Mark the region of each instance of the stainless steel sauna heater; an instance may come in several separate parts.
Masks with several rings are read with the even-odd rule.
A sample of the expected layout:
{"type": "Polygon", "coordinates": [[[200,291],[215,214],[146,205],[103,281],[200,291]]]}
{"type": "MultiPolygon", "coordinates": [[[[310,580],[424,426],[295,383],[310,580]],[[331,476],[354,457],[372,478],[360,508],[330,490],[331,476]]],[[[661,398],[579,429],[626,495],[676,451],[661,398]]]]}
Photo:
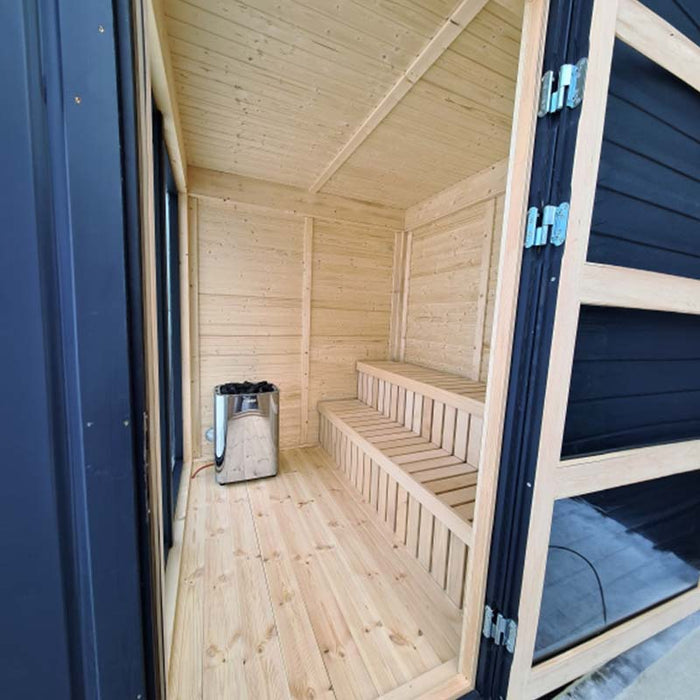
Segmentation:
{"type": "Polygon", "coordinates": [[[214,439],[216,480],[220,485],[276,475],[278,470],[279,434],[279,388],[267,382],[242,382],[217,385],[214,390],[214,439]]]}

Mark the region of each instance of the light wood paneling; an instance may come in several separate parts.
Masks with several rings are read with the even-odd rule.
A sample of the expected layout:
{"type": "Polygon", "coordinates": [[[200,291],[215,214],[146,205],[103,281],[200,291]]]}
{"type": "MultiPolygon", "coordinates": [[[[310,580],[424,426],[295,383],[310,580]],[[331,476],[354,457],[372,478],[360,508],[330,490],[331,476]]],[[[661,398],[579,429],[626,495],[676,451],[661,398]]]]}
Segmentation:
{"type": "Polygon", "coordinates": [[[304,224],[302,218],[279,215],[241,214],[230,206],[201,199],[198,203],[200,401],[201,421],[200,438],[204,455],[211,454],[212,446],[204,441],[203,432],[213,424],[213,386],[227,381],[268,380],[280,387],[280,443],[283,447],[298,445],[300,438],[301,347],[302,323],[301,305],[303,264],[302,259],[304,224]]]}
{"type": "Polygon", "coordinates": [[[502,201],[500,197],[483,201],[451,214],[412,232],[412,252],[405,327],[404,360],[479,379],[484,379],[487,369],[496,278],[497,259],[503,211],[502,201]]]}
{"type": "Polygon", "coordinates": [[[510,138],[520,37],[521,7],[508,8],[492,0],[466,27],[460,35],[326,184],[321,191],[352,196],[406,208],[507,157],[510,138]]]}
{"type": "Polygon", "coordinates": [[[302,297],[302,324],[301,355],[301,423],[300,444],[306,444],[309,439],[309,401],[310,367],[311,323],[311,306],[312,288],[314,219],[307,216],[304,221],[303,264],[302,297]]]}
{"type": "Polygon", "coordinates": [[[261,213],[282,213],[358,223],[395,229],[403,227],[403,211],[340,196],[320,194],[312,194],[294,187],[282,185],[273,182],[199,168],[190,168],[188,175],[189,193],[197,196],[232,202],[235,207],[244,212],[261,213]]]}
{"type": "Polygon", "coordinates": [[[459,35],[465,26],[469,24],[485,5],[488,0],[461,0],[451,15],[442,24],[438,30],[406,70],[370,113],[357,130],[314,182],[310,189],[313,193],[319,191],[323,186],[377,127],[432,65],[437,61],[447,48],[459,35]]]}
{"type": "Polygon", "coordinates": [[[197,378],[197,443],[205,455],[211,454],[211,445],[202,439],[206,429],[212,425],[213,385],[227,381],[268,380],[281,387],[280,443],[283,448],[318,442],[317,401],[332,398],[348,398],[356,395],[355,364],[358,359],[387,358],[391,302],[391,277],[395,231],[385,228],[314,219],[280,213],[239,211],[233,203],[198,197],[192,199],[192,231],[198,235],[196,291],[199,338],[193,358],[193,377],[197,378]]]}
{"type": "Polygon", "coordinates": [[[323,0],[271,4],[263,0],[232,3],[215,0],[168,0],[166,9],[169,40],[189,160],[193,165],[268,179],[308,188],[391,88],[454,9],[454,0],[410,0],[400,5],[384,0],[369,5],[354,3],[329,4],[323,0]]]}
{"type": "Polygon", "coordinates": [[[320,400],[355,397],[357,388],[355,370],[355,361],[363,359],[382,359],[387,357],[391,308],[394,233],[378,229],[373,229],[335,222],[317,221],[314,228],[313,277],[311,301],[311,327],[309,405],[309,441],[316,442],[318,438],[318,417],[316,406],[320,400]]]}
{"type": "Polygon", "coordinates": [[[201,472],[192,483],[185,535],[180,595],[176,613],[172,670],[168,691],[172,700],[215,700],[226,697],[275,698],[376,698],[402,687],[399,697],[424,696],[445,686],[465,688],[455,672],[461,614],[424,569],[395,542],[373,512],[337,473],[327,455],[318,448],[282,452],[279,477],[241,485],[217,486],[210,471],[201,472]]]}
{"type": "Polygon", "coordinates": [[[404,287],[406,279],[406,268],[409,245],[409,234],[405,231],[396,231],[394,241],[394,254],[392,276],[391,314],[390,323],[389,356],[391,360],[399,360],[401,356],[402,331],[404,323],[404,310],[405,300],[404,287]]]}
{"type": "Polygon", "coordinates": [[[492,256],[492,243],[497,223],[495,219],[496,211],[496,201],[492,199],[487,201],[481,245],[481,253],[480,270],[474,338],[472,349],[472,370],[470,375],[476,379],[480,379],[482,366],[485,330],[485,324],[487,308],[492,256]]]}
{"type": "Polygon", "coordinates": [[[190,165],[284,184],[404,208],[503,158],[507,152],[513,104],[522,8],[520,0],[405,0],[401,3],[382,0],[371,3],[332,3],[316,0],[271,4],[258,0],[229,3],[218,0],[166,0],[167,33],[182,132],[190,165]]]}
{"type": "Polygon", "coordinates": [[[492,338],[494,334],[494,316],[499,274],[499,260],[501,251],[503,227],[505,195],[500,195],[495,199],[494,230],[491,246],[485,313],[481,355],[481,365],[479,375],[477,379],[483,382],[487,381],[491,354],[492,338]]]}
{"type": "Polygon", "coordinates": [[[508,160],[504,159],[440,192],[408,208],[405,213],[404,226],[407,230],[414,230],[461,210],[483,201],[494,198],[505,191],[508,160]]]}

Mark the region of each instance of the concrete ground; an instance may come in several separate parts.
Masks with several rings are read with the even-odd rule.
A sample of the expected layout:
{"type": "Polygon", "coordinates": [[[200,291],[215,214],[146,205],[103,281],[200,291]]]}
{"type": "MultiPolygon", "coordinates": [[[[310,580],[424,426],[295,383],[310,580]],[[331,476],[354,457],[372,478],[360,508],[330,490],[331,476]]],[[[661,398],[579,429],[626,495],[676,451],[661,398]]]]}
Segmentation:
{"type": "Polygon", "coordinates": [[[700,613],[696,613],[618,657],[594,672],[580,679],[555,697],[559,700],[670,700],[700,697],[700,613]]]}

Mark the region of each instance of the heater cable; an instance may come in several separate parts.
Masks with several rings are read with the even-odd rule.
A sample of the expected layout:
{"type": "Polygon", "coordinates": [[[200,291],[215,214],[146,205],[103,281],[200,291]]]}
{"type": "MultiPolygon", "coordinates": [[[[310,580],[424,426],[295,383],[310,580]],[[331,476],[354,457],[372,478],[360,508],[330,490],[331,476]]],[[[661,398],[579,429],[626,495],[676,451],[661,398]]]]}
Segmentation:
{"type": "Polygon", "coordinates": [[[199,472],[207,468],[214,466],[214,462],[212,462],[203,465],[197,468],[192,474],[190,478],[194,479],[199,472]]]}
{"type": "Polygon", "coordinates": [[[596,579],[600,594],[602,606],[603,622],[607,625],[607,610],[604,592],[602,582],[598,573],[595,567],[591,561],[579,552],[568,547],[550,544],[549,549],[557,549],[571,553],[582,559],[591,569],[596,579]]]}

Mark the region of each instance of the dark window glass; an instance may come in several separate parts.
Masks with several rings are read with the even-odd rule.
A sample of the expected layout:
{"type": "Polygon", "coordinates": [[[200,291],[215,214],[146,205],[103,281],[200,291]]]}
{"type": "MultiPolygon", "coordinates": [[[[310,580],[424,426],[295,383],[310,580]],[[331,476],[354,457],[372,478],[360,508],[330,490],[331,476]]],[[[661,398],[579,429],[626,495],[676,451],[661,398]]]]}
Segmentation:
{"type": "Polygon", "coordinates": [[[649,608],[697,586],[700,573],[700,472],[692,472],[558,501],[555,505],[541,610],[536,643],[535,663],[565,650],[649,608]]]}

